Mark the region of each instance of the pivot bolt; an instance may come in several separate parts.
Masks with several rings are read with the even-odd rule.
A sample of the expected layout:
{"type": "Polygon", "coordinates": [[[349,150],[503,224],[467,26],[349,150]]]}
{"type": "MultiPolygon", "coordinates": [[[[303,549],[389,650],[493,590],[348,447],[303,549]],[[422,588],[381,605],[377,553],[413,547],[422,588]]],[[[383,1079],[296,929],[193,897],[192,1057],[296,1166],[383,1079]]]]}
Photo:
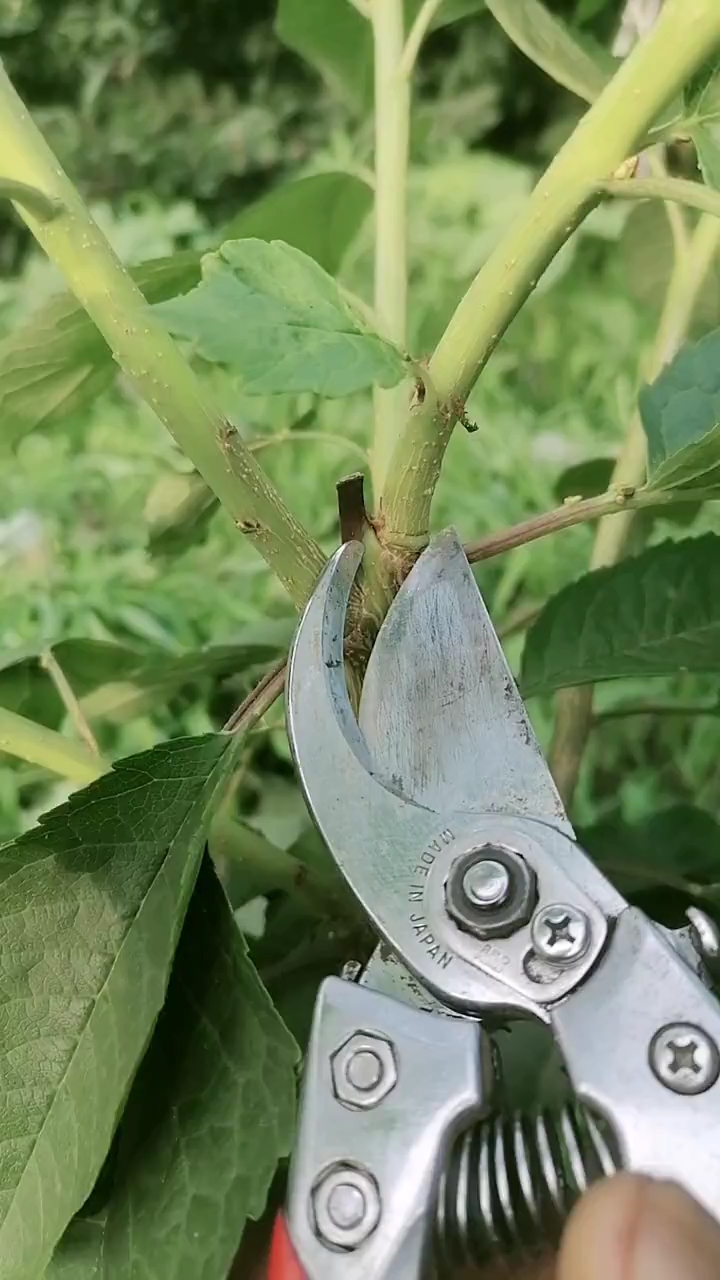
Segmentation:
{"type": "Polygon", "coordinates": [[[531,923],[531,937],[534,949],[538,956],[554,965],[561,966],[573,964],[585,954],[589,946],[591,935],[591,928],[589,919],[585,913],[577,907],[569,904],[557,903],[540,908],[536,913],[531,923]]]}
{"type": "Polygon", "coordinates": [[[685,1095],[699,1094],[710,1088],[716,1081],[720,1072],[720,1055],[713,1039],[699,1027],[685,1023],[673,1023],[666,1026],[656,1033],[650,1045],[650,1064],[659,1081],[674,1092],[685,1095]]]}
{"type": "Polygon", "coordinates": [[[381,1203],[379,1191],[376,1181],[368,1171],[353,1165],[335,1164],[325,1171],[316,1182],[312,1192],[312,1205],[315,1234],[325,1245],[352,1251],[365,1241],[378,1225],[381,1214],[381,1203]]]}
{"type": "Polygon", "coordinates": [[[537,900],[537,887],[535,873],[523,857],[512,849],[488,843],[461,855],[451,866],[445,886],[446,908],[449,915],[462,930],[484,940],[509,937],[529,922],[537,900]]]}
{"type": "Polygon", "coordinates": [[[470,904],[481,909],[496,907],[506,901],[511,889],[510,873],[507,867],[495,859],[487,857],[470,865],[464,875],[462,885],[463,891],[470,904]]]}

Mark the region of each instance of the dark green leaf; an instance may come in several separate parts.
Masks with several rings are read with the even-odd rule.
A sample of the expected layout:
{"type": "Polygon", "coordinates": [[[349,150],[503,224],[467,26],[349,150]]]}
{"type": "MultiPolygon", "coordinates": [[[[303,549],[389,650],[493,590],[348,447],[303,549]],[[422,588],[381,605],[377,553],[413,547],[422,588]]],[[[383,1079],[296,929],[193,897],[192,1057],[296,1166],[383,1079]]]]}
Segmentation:
{"type": "MultiPolygon", "coordinates": [[[[656,313],[660,311],[666,295],[674,260],[673,240],[665,208],[658,202],[646,202],[633,209],[627,220],[622,237],[622,250],[625,280],[633,297],[656,313]]],[[[716,258],[705,277],[693,315],[692,327],[694,331],[705,332],[720,322],[720,259],[716,258]]]]}
{"type": "Polygon", "coordinates": [[[4,1141],[0,1147],[0,1275],[5,1280],[23,1280],[40,1275],[71,1216],[83,1206],[101,1169],[134,1073],[164,1000],[172,960],[197,871],[212,803],[236,761],[237,740],[220,735],[174,741],[118,763],[114,770],[41,819],[42,824],[0,851],[0,906],[5,960],[3,1016],[0,1041],[4,1141]]]}
{"type": "Polygon", "coordinates": [[[223,240],[258,238],[269,241],[281,240],[314,258],[330,275],[335,275],[349,246],[372,208],[373,194],[368,184],[351,174],[330,171],[284,184],[245,209],[224,228],[223,240]]]}
{"type": "Polygon", "coordinates": [[[708,125],[697,125],[691,133],[696,147],[699,165],[706,183],[716,189],[720,190],[720,123],[712,127],[708,125]]]}
{"type": "Polygon", "coordinates": [[[685,113],[690,123],[689,131],[697,150],[699,164],[707,184],[720,190],[720,66],[715,62],[706,66],[692,82],[685,96],[685,113]]]}
{"type": "Polygon", "coordinates": [[[202,539],[209,521],[219,504],[217,499],[198,472],[182,473],[171,471],[160,477],[149,493],[146,501],[144,513],[148,526],[148,547],[152,555],[178,555],[202,539]]]}
{"type": "MultiPolygon", "coordinates": [[[[63,293],[46,304],[21,328],[0,343],[0,446],[13,445],[30,431],[59,417],[75,413],[89,404],[112,383],[116,369],[109,347],[85,311],[70,293],[63,293]]],[[[155,260],[129,270],[150,304],[156,303],[192,288],[200,279],[200,254],[193,251],[155,260]]]]}
{"type": "Polygon", "coordinates": [[[192,341],[199,354],[209,361],[228,365],[242,376],[246,393],[314,392],[326,396],[343,396],[374,385],[392,386],[402,379],[406,366],[399,352],[370,329],[350,305],[333,279],[313,260],[284,242],[253,239],[227,242],[218,251],[203,258],[203,283],[182,298],[161,304],[158,311],[173,333],[192,341]]]}
{"type": "MultiPolygon", "coordinates": [[[[89,719],[102,718],[120,721],[145,713],[180,690],[209,677],[240,672],[249,667],[271,662],[287,649],[295,621],[289,616],[285,619],[269,620],[243,628],[233,643],[212,646],[175,657],[154,649],[140,650],[102,641],[68,639],[52,647],[52,652],[89,719]]],[[[0,705],[51,727],[58,727],[65,713],[55,687],[35,652],[0,655],[0,705]]]]}
{"type": "Polygon", "coordinates": [[[651,488],[671,489],[692,486],[712,487],[720,484],[720,330],[715,330],[696,343],[686,345],[653,384],[643,389],[640,395],[640,411],[648,441],[649,483],[651,488]]]}
{"type": "Polygon", "coordinates": [[[528,633],[522,664],[522,685],[528,695],[560,688],[622,677],[676,674],[680,671],[720,672],[720,538],[710,533],[700,538],[662,543],[611,568],[594,571],[565,588],[549,601],[528,633]]]}
{"type": "Polygon", "coordinates": [[[586,498],[600,495],[608,489],[616,461],[611,458],[599,457],[587,460],[569,467],[560,475],[554,487],[554,494],[558,502],[564,502],[567,498],[578,497],[586,498]]]}
{"type": "Polygon", "coordinates": [[[689,805],[679,805],[654,814],[631,826],[605,821],[578,833],[578,839],[622,893],[632,899],[651,890],[671,890],[686,896],[718,900],[711,887],[720,885],[720,827],[709,813],[689,805]]]}
{"type": "Polygon", "coordinates": [[[175,1277],[179,1280],[225,1280],[247,1219],[259,1218],[277,1162],[289,1152],[294,1122],[297,1049],[258,978],[210,862],[204,860],[179,943],[165,1005],[124,1111],[105,1201],[89,1219],[81,1214],[70,1226],[49,1269],[46,1280],[115,1280],[120,1276],[175,1277]]]}
{"type": "Polygon", "coordinates": [[[318,70],[334,90],[355,108],[364,111],[372,100],[372,37],[370,24],[348,0],[279,0],[276,21],[277,34],[281,40],[318,70]]]}
{"type": "Polygon", "coordinates": [[[614,59],[599,48],[590,51],[585,42],[580,40],[553,14],[538,0],[486,0],[488,8],[509,37],[526,55],[556,81],[588,102],[593,102],[600,94],[611,77],[617,65],[614,59]]]}
{"type": "MultiPolygon", "coordinates": [[[[42,666],[37,651],[23,650],[18,652],[10,651],[0,655],[0,705],[52,728],[58,728],[64,716],[63,704],[52,681],[42,666]]],[[[52,647],[52,652],[78,698],[107,683],[128,680],[142,667],[146,657],[139,651],[123,645],[103,641],[68,639],[52,647]]]]}
{"type": "MultiPolygon", "coordinates": [[[[276,21],[277,34],[284,43],[302,56],[319,71],[331,87],[352,106],[364,112],[371,106],[373,94],[373,43],[370,23],[359,13],[350,0],[279,0],[276,21]]],[[[485,7],[485,0],[445,0],[434,17],[432,27],[437,28],[465,17],[485,7]]],[[[405,0],[405,25],[408,32],[422,5],[422,0],[405,0]]]]}

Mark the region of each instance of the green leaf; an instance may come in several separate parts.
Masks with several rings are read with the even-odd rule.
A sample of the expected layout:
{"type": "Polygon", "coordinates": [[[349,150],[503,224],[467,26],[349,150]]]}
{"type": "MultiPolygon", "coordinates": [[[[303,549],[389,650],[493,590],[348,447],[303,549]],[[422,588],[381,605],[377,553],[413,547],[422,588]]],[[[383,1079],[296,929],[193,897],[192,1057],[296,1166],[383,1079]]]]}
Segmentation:
{"type": "MultiPolygon", "coordinates": [[[[64,708],[54,684],[41,664],[39,651],[25,649],[0,653],[0,705],[52,728],[58,728],[64,716],[64,708]]],[[[102,685],[131,677],[147,660],[147,655],[129,647],[111,642],[79,639],[69,639],[52,646],[51,651],[68,679],[73,690],[80,700],[85,694],[102,685]]]]}
{"type": "Polygon", "coordinates": [[[247,1219],[260,1217],[277,1162],[288,1153],[294,1126],[297,1049],[257,976],[212,865],[205,858],[182,932],[165,1005],[128,1100],[120,1127],[114,1160],[104,1185],[105,1201],[71,1223],[47,1272],[45,1280],[114,1280],[120,1276],[186,1277],[190,1280],[225,1280],[247,1219]]]}
{"type": "Polygon", "coordinates": [[[373,55],[371,25],[348,0],[279,0],[276,21],[277,35],[286,45],[307,60],[325,79],[333,90],[354,108],[364,112],[372,101],[373,55]]]}
{"type": "Polygon", "coordinates": [[[692,137],[696,147],[699,165],[705,181],[708,185],[720,190],[720,124],[712,127],[705,125],[698,125],[692,131],[692,137]]]}
{"type": "Polygon", "coordinates": [[[670,890],[677,894],[717,902],[720,883],[720,827],[709,813],[689,805],[678,805],[653,814],[639,822],[629,825],[605,821],[578,833],[578,840],[621,892],[633,900],[651,891],[670,890]]]}
{"type": "Polygon", "coordinates": [[[313,392],[329,397],[346,395],[374,385],[393,386],[403,378],[406,365],[398,351],[370,329],[363,319],[352,309],[334,280],[313,260],[287,244],[254,239],[226,242],[218,251],[203,258],[203,282],[184,297],[159,305],[160,316],[174,334],[192,341],[199,354],[211,362],[224,364],[241,374],[245,393],[313,392]]]}
{"type": "Polygon", "coordinates": [[[355,238],[372,207],[373,194],[369,184],[349,173],[329,172],[311,176],[281,185],[242,211],[224,229],[223,240],[258,238],[268,241],[281,240],[312,257],[331,275],[335,275],[349,246],[355,238]]]}
{"type": "MultiPolygon", "coordinates": [[[[25,435],[40,426],[83,409],[112,384],[116,369],[110,349],[90,318],[71,293],[63,293],[40,308],[26,325],[0,342],[0,443],[5,447],[14,445],[25,435]]],[[[150,304],[159,302],[192,288],[200,279],[200,253],[188,251],[166,258],[160,258],[129,270],[150,304]]]]}
{"type": "Polygon", "coordinates": [[[486,0],[487,7],[512,41],[534,62],[557,82],[588,102],[593,102],[600,94],[616,69],[617,63],[611,56],[598,47],[590,50],[585,41],[581,41],[554,15],[538,0],[486,0]]]}
{"type": "Polygon", "coordinates": [[[0,1145],[0,1277],[4,1280],[36,1280],[71,1217],[85,1203],[103,1164],[130,1085],[164,999],[173,956],[196,875],[212,802],[234,766],[239,743],[226,735],[174,741],[118,763],[113,771],[43,818],[39,826],[0,851],[0,911],[5,961],[3,1015],[0,1036],[3,1141],[0,1145]]]}
{"type": "Polygon", "coordinates": [[[664,542],[611,568],[596,570],[564,588],[546,604],[527,636],[522,665],[522,685],[526,694],[544,693],[554,689],[624,677],[676,674],[680,671],[720,672],[720,537],[710,534],[699,538],[664,542]]]}
{"type": "Polygon", "coordinates": [[[715,330],[696,343],[686,345],[653,383],[640,391],[639,406],[648,443],[649,488],[674,489],[691,486],[714,487],[720,485],[720,330],[715,330]]]}
{"type": "MultiPolygon", "coordinates": [[[[664,207],[658,202],[647,202],[634,208],[627,219],[621,241],[624,272],[624,278],[633,297],[656,314],[660,311],[666,295],[674,260],[674,250],[671,230],[664,207]]],[[[720,260],[716,257],[704,280],[693,315],[692,331],[704,332],[720,323],[720,260]]]]}
{"type": "MultiPolygon", "coordinates": [[[[210,677],[233,673],[273,661],[288,647],[295,621],[289,616],[250,625],[242,629],[233,643],[210,646],[175,657],[157,649],[140,650],[109,642],[79,639],[62,640],[51,650],[89,719],[103,718],[119,722],[147,712],[179,691],[210,677]]],[[[57,728],[65,715],[61,700],[37,653],[25,650],[0,656],[0,705],[52,728],[57,728]]]]}
{"type": "Polygon", "coordinates": [[[201,540],[205,532],[210,519],[219,506],[217,499],[198,472],[180,473],[173,470],[161,476],[147,495],[144,512],[148,528],[148,547],[151,555],[178,555],[201,540]]]}
{"type": "MultiPolygon", "coordinates": [[[[112,385],[116,370],[110,349],[75,297],[67,291],[52,299],[37,311],[23,327],[0,342],[0,446],[12,446],[32,430],[82,411],[112,385]]],[[[279,238],[311,255],[333,274],[372,204],[372,193],[367,184],[350,174],[326,173],[288,183],[244,209],[230,224],[225,238],[254,236],[263,239],[279,238]]],[[[201,253],[189,249],[166,258],[158,258],[128,269],[151,305],[184,294],[201,280],[201,253]]]]}
{"type": "Polygon", "coordinates": [[[596,496],[606,492],[610,484],[616,460],[611,458],[599,457],[586,460],[568,467],[559,477],[554,486],[554,495],[559,503],[573,497],[580,497],[584,498],[596,496]]]}
{"type": "Polygon", "coordinates": [[[685,111],[689,124],[689,132],[696,147],[700,167],[707,184],[720,190],[720,66],[715,62],[706,66],[694,79],[685,94],[685,111]]]}
{"type": "MultiPolygon", "coordinates": [[[[276,32],[284,43],[307,60],[324,78],[333,90],[355,109],[364,112],[371,108],[373,95],[373,42],[370,22],[362,16],[349,0],[278,0],[276,32]]],[[[445,0],[435,16],[432,26],[437,28],[465,17],[485,7],[485,0],[445,0]]],[[[422,0],[405,0],[405,26],[408,31],[422,4],[422,0]]]]}

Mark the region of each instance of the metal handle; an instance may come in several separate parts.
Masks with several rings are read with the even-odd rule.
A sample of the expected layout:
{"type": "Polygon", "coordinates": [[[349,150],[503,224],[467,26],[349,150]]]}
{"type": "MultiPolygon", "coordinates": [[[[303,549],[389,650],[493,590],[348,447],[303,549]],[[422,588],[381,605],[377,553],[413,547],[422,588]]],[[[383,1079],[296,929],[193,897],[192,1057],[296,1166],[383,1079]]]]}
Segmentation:
{"type": "Polygon", "coordinates": [[[493,1073],[488,1039],[475,1022],[428,1013],[353,983],[330,977],[320,988],[307,1059],[298,1137],[292,1161],[287,1214],[288,1233],[309,1280],[419,1280],[432,1253],[433,1211],[439,1179],[455,1135],[479,1117],[493,1073]]]}

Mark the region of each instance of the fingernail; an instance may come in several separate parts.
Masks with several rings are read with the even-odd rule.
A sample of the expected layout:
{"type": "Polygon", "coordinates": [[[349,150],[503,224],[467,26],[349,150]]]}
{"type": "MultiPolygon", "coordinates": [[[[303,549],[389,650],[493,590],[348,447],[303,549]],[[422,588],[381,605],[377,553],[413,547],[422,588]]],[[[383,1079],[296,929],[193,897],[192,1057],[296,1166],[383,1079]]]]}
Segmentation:
{"type": "Polygon", "coordinates": [[[631,1261],[629,1275],[634,1280],[717,1280],[720,1273],[720,1227],[714,1219],[682,1190],[673,1184],[646,1181],[644,1192],[638,1199],[637,1225],[634,1243],[631,1233],[628,1240],[631,1261]]]}

